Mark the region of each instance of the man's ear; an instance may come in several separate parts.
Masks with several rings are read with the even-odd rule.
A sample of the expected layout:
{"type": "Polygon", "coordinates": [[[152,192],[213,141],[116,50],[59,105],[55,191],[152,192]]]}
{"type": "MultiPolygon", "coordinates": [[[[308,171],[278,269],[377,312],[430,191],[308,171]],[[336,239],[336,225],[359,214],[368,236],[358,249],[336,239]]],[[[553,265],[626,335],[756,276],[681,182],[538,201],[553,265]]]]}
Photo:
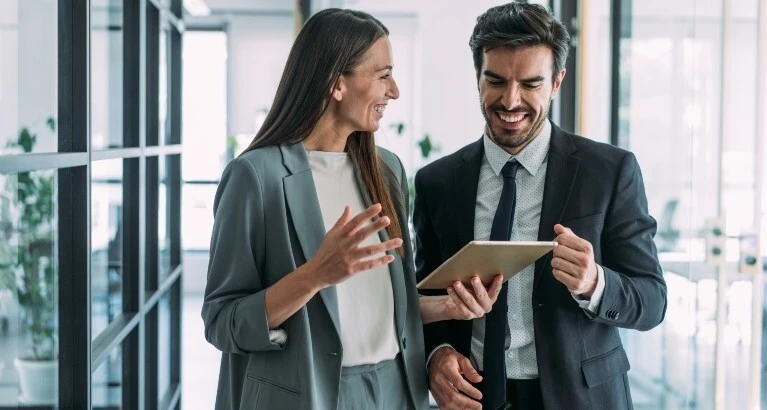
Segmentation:
{"type": "Polygon", "coordinates": [[[346,89],[346,80],[344,76],[340,75],[334,84],[331,88],[330,92],[333,99],[337,101],[341,101],[345,93],[346,89]]]}
{"type": "Polygon", "coordinates": [[[552,92],[552,100],[555,98],[562,83],[566,73],[566,69],[563,68],[559,74],[557,76],[554,81],[552,92]]]}

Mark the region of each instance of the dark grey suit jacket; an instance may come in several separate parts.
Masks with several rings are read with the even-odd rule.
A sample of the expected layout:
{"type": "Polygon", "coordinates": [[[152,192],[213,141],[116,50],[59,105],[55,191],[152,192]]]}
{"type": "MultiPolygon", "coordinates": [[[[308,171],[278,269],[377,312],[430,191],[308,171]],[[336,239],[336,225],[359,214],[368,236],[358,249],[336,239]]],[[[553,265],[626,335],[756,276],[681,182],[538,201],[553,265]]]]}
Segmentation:
{"type": "MultiPolygon", "coordinates": [[[[647,330],[657,326],[664,318],[666,307],[666,288],[653,240],[656,229],[655,220],[648,214],[646,197],[639,167],[633,154],[609,145],[598,143],[566,132],[553,125],[541,214],[538,239],[546,242],[555,238],[554,224],[561,223],[592,244],[596,262],[604,267],[605,288],[597,314],[590,317],[579,307],[566,288],[552,274],[550,253],[536,263],[533,292],[529,301],[532,305],[538,368],[544,403],[546,409],[631,409],[632,405],[626,373],[629,369],[629,363],[618,333],[617,327],[647,330]]],[[[421,169],[415,177],[416,194],[413,219],[415,229],[417,276],[420,280],[473,239],[477,186],[483,153],[482,139],[421,169]]],[[[442,343],[449,343],[465,356],[470,357],[472,322],[448,321],[426,325],[424,329],[427,353],[442,343]]]]}
{"type": "MultiPolygon", "coordinates": [[[[232,161],[224,172],[215,199],[215,223],[212,238],[208,279],[202,312],[206,339],[222,352],[216,409],[335,409],[337,405],[343,351],[335,286],[324,289],[280,327],[287,332],[287,344],[280,345],[270,341],[264,302],[265,289],[313,257],[326,233],[311,171],[303,144],[262,147],[249,152],[232,161]]],[[[405,259],[395,253],[390,268],[395,306],[395,320],[413,408],[428,408],[427,387],[421,317],[412,262],[411,244],[407,227],[407,202],[401,195],[407,192],[407,180],[401,162],[394,154],[379,148],[379,155],[392,172],[386,173],[390,191],[399,207],[397,216],[402,222],[405,259]]],[[[369,194],[361,188],[363,199],[370,204],[369,194]]],[[[382,230],[381,241],[389,240],[382,230]]]]}

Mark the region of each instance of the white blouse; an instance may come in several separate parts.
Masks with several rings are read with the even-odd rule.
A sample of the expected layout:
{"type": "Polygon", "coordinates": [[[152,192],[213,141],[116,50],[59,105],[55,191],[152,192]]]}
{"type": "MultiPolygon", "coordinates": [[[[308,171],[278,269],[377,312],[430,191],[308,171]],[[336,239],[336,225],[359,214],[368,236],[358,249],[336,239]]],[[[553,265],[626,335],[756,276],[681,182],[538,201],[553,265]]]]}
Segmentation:
{"type": "MultiPolygon", "coordinates": [[[[347,367],[365,364],[372,364],[392,359],[399,353],[399,348],[394,319],[394,303],[390,271],[387,264],[373,269],[360,272],[336,286],[343,348],[342,366],[347,367]]],[[[366,209],[355,179],[353,164],[347,153],[314,151],[307,151],[326,231],[333,226],[341,216],[346,205],[351,206],[352,216],[366,209]]],[[[380,237],[374,233],[359,246],[365,246],[380,243],[380,237]]],[[[382,257],[384,253],[379,253],[372,258],[382,257]]]]}

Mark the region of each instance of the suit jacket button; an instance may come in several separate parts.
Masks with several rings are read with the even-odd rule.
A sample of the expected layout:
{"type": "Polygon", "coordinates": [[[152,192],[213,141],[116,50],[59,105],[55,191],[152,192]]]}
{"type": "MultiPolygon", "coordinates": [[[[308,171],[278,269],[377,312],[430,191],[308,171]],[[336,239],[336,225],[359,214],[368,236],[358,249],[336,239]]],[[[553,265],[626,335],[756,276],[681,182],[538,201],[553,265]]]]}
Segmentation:
{"type": "Polygon", "coordinates": [[[403,338],[402,341],[403,349],[406,349],[407,347],[406,338],[403,338]]]}

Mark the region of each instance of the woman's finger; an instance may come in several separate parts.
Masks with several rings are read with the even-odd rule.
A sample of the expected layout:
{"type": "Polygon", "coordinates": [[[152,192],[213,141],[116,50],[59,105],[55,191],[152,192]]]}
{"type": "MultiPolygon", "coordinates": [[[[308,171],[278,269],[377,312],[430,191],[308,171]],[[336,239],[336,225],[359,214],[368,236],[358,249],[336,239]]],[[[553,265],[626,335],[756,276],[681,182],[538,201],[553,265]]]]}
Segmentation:
{"type": "Polygon", "coordinates": [[[458,295],[453,287],[448,287],[447,292],[456,308],[461,318],[466,319],[471,319],[475,317],[474,313],[466,306],[459,295],[458,295]]]}
{"type": "Polygon", "coordinates": [[[395,238],[390,240],[386,242],[381,243],[358,248],[352,251],[352,257],[358,260],[370,258],[370,257],[398,248],[402,245],[403,241],[399,238],[395,238]]]}
{"type": "Polygon", "coordinates": [[[499,274],[499,275],[495,276],[491,285],[488,291],[488,296],[492,301],[494,305],[502,288],[503,284],[503,275],[499,274]]]}
{"type": "Polygon", "coordinates": [[[379,204],[375,204],[358,214],[342,227],[342,236],[348,236],[352,235],[366,223],[381,212],[382,206],[379,204]]]}
{"type": "Polygon", "coordinates": [[[351,213],[351,207],[348,205],[346,205],[342,214],[340,218],[339,218],[331,229],[331,230],[335,230],[339,229],[348,223],[351,213]]]}
{"type": "Polygon", "coordinates": [[[483,314],[488,312],[492,309],[493,301],[490,297],[484,285],[478,277],[474,275],[470,281],[472,285],[474,295],[481,309],[483,314]]]}
{"type": "Polygon", "coordinates": [[[380,231],[391,223],[390,217],[384,216],[377,220],[355,231],[351,239],[352,243],[355,245],[362,243],[365,239],[374,234],[380,231]]]}
{"type": "Polygon", "coordinates": [[[485,313],[484,309],[478,302],[475,296],[460,282],[456,282],[453,287],[456,292],[460,298],[462,303],[470,310],[475,317],[482,317],[485,313]]]}
{"type": "Polygon", "coordinates": [[[352,272],[356,273],[372,269],[382,265],[388,264],[394,261],[394,256],[390,255],[386,255],[374,259],[364,260],[353,265],[352,266],[352,272]]]}

